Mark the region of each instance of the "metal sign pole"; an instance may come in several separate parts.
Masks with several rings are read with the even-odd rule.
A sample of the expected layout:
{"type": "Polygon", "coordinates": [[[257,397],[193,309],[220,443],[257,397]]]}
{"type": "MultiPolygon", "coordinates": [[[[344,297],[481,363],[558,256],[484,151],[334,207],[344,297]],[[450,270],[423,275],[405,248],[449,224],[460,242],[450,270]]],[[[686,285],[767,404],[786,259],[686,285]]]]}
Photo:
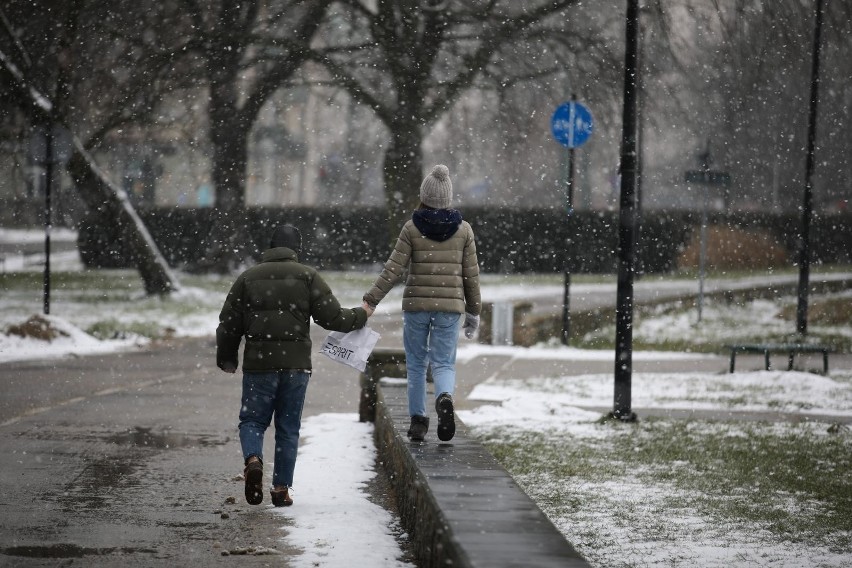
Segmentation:
{"type": "MultiPolygon", "coordinates": [[[[575,148],[587,141],[593,130],[593,119],[589,110],[581,104],[576,102],[576,96],[572,94],[571,101],[558,106],[551,119],[552,132],[557,142],[568,148],[568,171],[566,176],[566,215],[569,220],[573,215],[573,197],[575,181],[575,148]]],[[[568,345],[570,337],[570,288],[573,253],[573,244],[570,232],[572,227],[569,223],[569,234],[566,240],[567,247],[564,271],[564,290],[561,341],[563,345],[568,345]]]]}
{"type": "MultiPolygon", "coordinates": [[[[570,296],[571,274],[571,260],[574,255],[571,236],[569,231],[564,272],[564,288],[561,344],[568,346],[570,339],[570,296]]],[[[573,198],[575,179],[575,147],[574,140],[576,105],[572,103],[570,117],[568,159],[568,168],[566,188],[566,211],[570,226],[570,220],[573,214],[573,198]]],[[[572,94],[571,101],[576,101],[576,95],[572,94]]]]}

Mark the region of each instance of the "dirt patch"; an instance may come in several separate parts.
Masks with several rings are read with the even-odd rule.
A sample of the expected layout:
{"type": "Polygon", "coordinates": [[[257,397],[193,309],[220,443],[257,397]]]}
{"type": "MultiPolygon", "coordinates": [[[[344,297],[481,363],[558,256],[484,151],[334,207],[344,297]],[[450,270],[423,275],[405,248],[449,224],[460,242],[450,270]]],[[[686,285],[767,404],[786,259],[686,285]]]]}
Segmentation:
{"type": "Polygon", "coordinates": [[[51,341],[59,337],[68,336],[68,334],[55,328],[49,320],[39,315],[35,315],[30,317],[27,321],[21,324],[14,324],[8,327],[7,334],[19,336],[25,338],[33,338],[47,341],[51,341]]]}

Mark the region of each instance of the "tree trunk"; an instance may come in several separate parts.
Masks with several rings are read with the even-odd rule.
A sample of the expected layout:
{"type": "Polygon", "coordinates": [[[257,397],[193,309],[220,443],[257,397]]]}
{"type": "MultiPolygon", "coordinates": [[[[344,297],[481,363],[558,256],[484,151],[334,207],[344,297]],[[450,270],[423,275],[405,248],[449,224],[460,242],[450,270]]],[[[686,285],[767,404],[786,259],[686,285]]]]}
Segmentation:
{"type": "Polygon", "coordinates": [[[167,294],[179,289],[179,284],[159,250],[147,229],[130,203],[125,192],[117,187],[98,169],[93,160],[78,141],[74,138],[74,152],[66,167],[73,180],[82,198],[91,212],[96,212],[104,223],[116,224],[120,227],[123,238],[129,243],[134,262],[143,280],[145,289],[148,294],[167,294]]]}
{"type": "MultiPolygon", "coordinates": [[[[125,192],[111,183],[95,163],[78,139],[74,138],[72,155],[67,165],[67,170],[82,198],[91,212],[100,213],[104,224],[117,224],[121,229],[122,234],[129,244],[137,267],[143,280],[147,294],[167,294],[179,289],[179,284],[150,234],[129,201],[125,192]]],[[[28,110],[32,121],[49,124],[62,123],[56,115],[53,103],[32,86],[26,76],[22,73],[0,51],[0,62],[13,81],[8,85],[14,89],[8,95],[19,104],[20,108],[28,110]]]]}
{"type": "Polygon", "coordinates": [[[383,169],[386,205],[388,216],[388,231],[390,247],[394,245],[401,229],[419,203],[419,188],[422,180],[423,160],[419,128],[413,125],[406,124],[402,126],[395,124],[391,142],[386,150],[383,169]]]}
{"type": "Polygon", "coordinates": [[[214,215],[207,237],[205,256],[200,263],[204,269],[225,273],[229,272],[244,262],[252,252],[251,239],[246,222],[245,191],[245,180],[248,158],[248,137],[251,126],[251,120],[244,120],[235,104],[236,96],[232,93],[231,84],[211,85],[210,112],[210,137],[213,151],[212,162],[212,179],[215,189],[214,215]]]}

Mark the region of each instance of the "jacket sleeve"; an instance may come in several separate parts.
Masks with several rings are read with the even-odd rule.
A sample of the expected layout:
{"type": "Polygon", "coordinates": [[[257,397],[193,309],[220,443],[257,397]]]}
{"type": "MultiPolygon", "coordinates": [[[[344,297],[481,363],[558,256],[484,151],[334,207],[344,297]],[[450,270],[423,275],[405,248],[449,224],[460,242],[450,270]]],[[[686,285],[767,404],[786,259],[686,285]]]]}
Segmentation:
{"type": "Polygon", "coordinates": [[[353,331],[364,327],[367,321],[366,311],[362,307],[350,308],[342,308],[329,287],[320,274],[315,273],[310,285],[310,303],[311,315],[316,323],[327,330],[345,332],[353,331]]]}
{"type": "Polygon", "coordinates": [[[219,324],[216,331],[216,358],[217,366],[222,369],[230,368],[235,369],[238,365],[238,353],[241,340],[245,332],[244,322],[245,318],[244,280],[241,275],[233,284],[227,296],[219,316],[219,324]]]}
{"type": "Polygon", "coordinates": [[[382,271],[368,292],[363,296],[363,300],[372,307],[376,307],[390,291],[402,278],[409,263],[412,252],[412,246],[407,224],[403,228],[393,250],[382,271]]]}
{"type": "Polygon", "coordinates": [[[479,276],[479,268],[474,234],[472,229],[468,224],[466,240],[463,252],[462,268],[462,272],[465,302],[465,311],[473,315],[480,315],[481,311],[481,298],[479,276]]]}

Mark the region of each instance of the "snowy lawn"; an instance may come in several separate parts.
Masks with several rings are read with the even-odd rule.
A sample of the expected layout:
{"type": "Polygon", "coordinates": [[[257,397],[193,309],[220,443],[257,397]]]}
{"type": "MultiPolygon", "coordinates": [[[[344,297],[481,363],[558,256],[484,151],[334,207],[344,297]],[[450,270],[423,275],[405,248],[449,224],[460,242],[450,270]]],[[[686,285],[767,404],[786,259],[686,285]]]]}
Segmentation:
{"type": "MultiPolygon", "coordinates": [[[[743,303],[731,303],[713,299],[705,301],[700,323],[695,306],[681,303],[668,303],[650,307],[640,306],[634,315],[633,346],[638,349],[653,349],[715,351],[723,344],[742,343],[795,342],[797,296],[791,295],[772,300],[758,299],[743,303]]],[[[848,291],[809,297],[808,314],[808,342],[832,345],[837,350],[852,351],[852,291],[848,291]]],[[[579,341],[583,346],[611,345],[615,336],[615,325],[608,325],[587,334],[579,341]]]]}
{"type": "Polygon", "coordinates": [[[595,566],[785,566],[852,566],[852,434],[846,425],[805,421],[809,413],[852,417],[852,370],[842,370],[828,377],[796,372],[765,372],[726,374],[633,374],[633,402],[635,408],[718,410],[719,420],[653,418],[630,424],[602,420],[601,414],[579,408],[611,405],[612,375],[528,378],[521,380],[492,380],[476,386],[469,398],[490,403],[458,414],[583,555],[595,566]],[[796,414],[802,421],[778,422],[724,420],[725,413],[733,410],[757,412],[783,411],[796,414]]]}

